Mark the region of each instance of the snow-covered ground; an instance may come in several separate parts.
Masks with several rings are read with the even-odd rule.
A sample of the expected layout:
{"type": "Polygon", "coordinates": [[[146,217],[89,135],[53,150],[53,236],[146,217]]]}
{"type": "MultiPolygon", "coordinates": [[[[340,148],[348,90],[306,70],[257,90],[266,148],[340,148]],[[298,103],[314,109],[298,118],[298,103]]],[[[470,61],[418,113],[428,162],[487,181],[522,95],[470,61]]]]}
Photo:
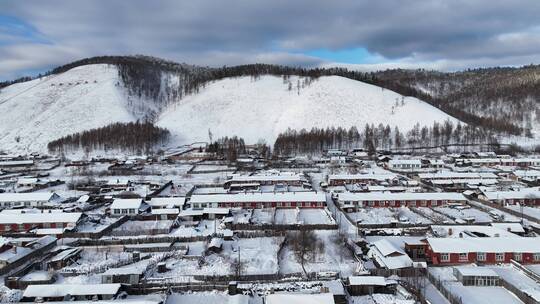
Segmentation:
{"type": "Polygon", "coordinates": [[[304,78],[293,76],[289,79],[294,86],[291,91],[281,77],[271,76],[262,76],[257,81],[249,77],[228,78],[211,83],[194,95],[186,96],[181,102],[171,105],[159,118],[158,125],[173,130],[180,130],[175,134],[177,142],[190,142],[207,140],[209,129],[215,137],[237,135],[242,137],[248,142],[253,143],[262,138],[269,142],[273,142],[279,133],[284,131],[288,128],[297,129],[316,127],[340,126],[347,128],[353,126],[362,127],[367,123],[373,124],[386,123],[404,130],[409,130],[418,122],[422,125],[432,125],[434,121],[443,121],[450,118],[456,124],[456,120],[426,103],[414,98],[406,97],[401,105],[402,96],[394,92],[379,87],[337,76],[322,77],[297,91],[296,85],[299,80],[301,84],[304,78]]]}

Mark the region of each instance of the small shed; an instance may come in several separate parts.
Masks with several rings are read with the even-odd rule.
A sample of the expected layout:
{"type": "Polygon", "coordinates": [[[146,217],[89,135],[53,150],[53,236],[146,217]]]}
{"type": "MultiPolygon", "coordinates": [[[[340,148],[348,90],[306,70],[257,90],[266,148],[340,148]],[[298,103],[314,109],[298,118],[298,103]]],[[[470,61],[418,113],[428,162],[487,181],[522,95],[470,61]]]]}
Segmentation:
{"type": "Polygon", "coordinates": [[[82,248],[71,248],[62,251],[57,254],[51,258],[51,259],[48,263],[48,268],[51,269],[51,268],[57,270],[70,265],[76,261],[80,256],[81,251],[82,253],[82,248]]]}
{"type": "Polygon", "coordinates": [[[489,268],[485,267],[462,266],[458,266],[453,268],[453,273],[456,278],[465,286],[500,286],[501,282],[498,274],[493,270],[489,268]]]}

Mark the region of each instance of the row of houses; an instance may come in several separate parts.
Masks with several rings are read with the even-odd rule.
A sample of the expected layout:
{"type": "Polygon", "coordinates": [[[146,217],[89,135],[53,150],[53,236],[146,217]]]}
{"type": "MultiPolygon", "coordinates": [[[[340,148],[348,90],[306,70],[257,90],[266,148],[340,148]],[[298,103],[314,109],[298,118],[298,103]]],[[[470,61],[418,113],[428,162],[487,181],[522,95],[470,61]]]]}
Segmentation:
{"type": "Polygon", "coordinates": [[[488,237],[484,238],[427,238],[425,250],[427,261],[435,265],[447,265],[477,263],[484,264],[509,263],[513,260],[523,264],[536,264],[540,263],[540,242],[532,240],[526,237],[488,237]]]}
{"type": "Polygon", "coordinates": [[[321,192],[304,191],[306,192],[296,192],[264,193],[257,192],[249,193],[226,194],[192,195],[190,200],[190,204],[193,209],[212,208],[230,208],[237,207],[253,209],[258,208],[323,208],[326,204],[326,194],[321,192]]]}
{"type": "Polygon", "coordinates": [[[19,232],[28,231],[34,229],[67,229],[69,230],[74,229],[83,217],[83,213],[73,212],[63,212],[59,210],[37,210],[33,209],[26,211],[28,210],[5,210],[0,213],[0,232],[19,232]]]}
{"type": "Polygon", "coordinates": [[[360,208],[367,207],[428,207],[443,206],[452,203],[466,203],[468,199],[461,194],[453,192],[439,192],[427,193],[411,192],[391,193],[372,192],[368,193],[340,193],[338,196],[337,201],[341,208],[347,212],[353,212],[360,208]]]}
{"type": "Polygon", "coordinates": [[[456,160],[456,164],[463,166],[506,166],[521,167],[540,166],[540,158],[472,158],[470,159],[460,159],[456,160]]]}
{"type": "Polygon", "coordinates": [[[0,208],[17,208],[26,207],[24,208],[33,207],[42,207],[50,203],[57,203],[62,201],[62,198],[57,194],[53,192],[32,192],[28,193],[0,193],[0,208]]]}
{"type": "Polygon", "coordinates": [[[389,183],[394,180],[396,180],[398,176],[393,173],[373,174],[375,173],[367,173],[363,174],[346,174],[328,175],[328,186],[337,186],[351,184],[366,184],[386,182],[389,183]]]}

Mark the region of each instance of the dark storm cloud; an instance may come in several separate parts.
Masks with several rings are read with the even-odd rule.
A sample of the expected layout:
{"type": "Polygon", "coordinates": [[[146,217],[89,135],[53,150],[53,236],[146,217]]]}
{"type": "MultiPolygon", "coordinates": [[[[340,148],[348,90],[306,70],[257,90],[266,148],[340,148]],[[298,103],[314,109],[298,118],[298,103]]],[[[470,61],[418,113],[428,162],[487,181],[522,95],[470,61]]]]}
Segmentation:
{"type": "Polygon", "coordinates": [[[28,41],[27,37],[16,38],[0,26],[0,41],[9,39],[10,43],[0,48],[0,77],[16,75],[22,71],[42,68],[87,56],[110,54],[147,54],[190,63],[209,65],[237,64],[258,61],[289,64],[316,65],[324,63],[322,59],[304,55],[314,49],[339,50],[365,48],[380,62],[380,66],[403,63],[407,66],[429,66],[447,69],[496,64],[526,64],[539,61],[540,33],[540,0],[499,1],[495,0],[434,0],[430,1],[402,0],[374,1],[370,0],[332,1],[314,0],[286,1],[282,0],[270,1],[245,0],[153,1],[132,0],[74,1],[69,0],[37,1],[4,0],[0,4],[0,14],[17,19],[35,29],[35,36],[47,41],[28,41]]]}

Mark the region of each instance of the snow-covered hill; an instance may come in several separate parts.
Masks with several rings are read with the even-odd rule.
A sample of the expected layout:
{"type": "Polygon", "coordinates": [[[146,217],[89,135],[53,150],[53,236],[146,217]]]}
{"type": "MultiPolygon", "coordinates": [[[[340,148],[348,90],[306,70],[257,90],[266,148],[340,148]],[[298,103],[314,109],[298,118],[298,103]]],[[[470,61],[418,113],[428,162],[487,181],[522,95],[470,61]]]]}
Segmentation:
{"type": "Polygon", "coordinates": [[[215,138],[223,136],[237,135],[252,143],[264,138],[269,143],[273,143],[278,134],[288,128],[297,129],[303,128],[340,126],[348,128],[355,125],[361,131],[366,123],[377,125],[381,123],[399,127],[401,131],[410,130],[417,122],[423,125],[432,125],[434,121],[442,122],[447,119],[457,123],[455,119],[426,103],[415,98],[405,97],[402,104],[402,96],[394,92],[379,87],[337,76],[322,77],[297,91],[298,81],[303,82],[301,77],[291,76],[289,81],[293,84],[291,90],[281,77],[263,76],[256,80],[249,77],[230,78],[218,81],[208,85],[197,94],[185,97],[182,101],[171,106],[160,117],[157,125],[168,128],[181,141],[203,141],[208,140],[209,129],[215,138]]]}
{"type": "Polygon", "coordinates": [[[77,67],[63,73],[9,86],[0,91],[0,150],[18,152],[45,151],[47,143],[62,136],[107,125],[114,122],[126,122],[141,119],[151,112],[159,114],[156,124],[169,129],[173,135],[173,144],[207,141],[209,130],[213,133],[214,139],[223,136],[237,135],[245,138],[247,143],[256,143],[260,138],[271,144],[279,133],[289,128],[298,129],[315,127],[340,126],[345,127],[356,126],[361,130],[366,123],[395,125],[405,132],[418,122],[422,125],[430,125],[435,121],[456,120],[428,104],[414,98],[405,98],[394,92],[360,82],[337,76],[322,77],[298,90],[297,83],[305,83],[303,78],[292,76],[286,81],[276,76],[262,76],[256,80],[251,77],[228,78],[208,84],[196,94],[186,96],[163,110],[152,102],[129,96],[119,77],[116,65],[94,64],[77,67]]]}
{"type": "Polygon", "coordinates": [[[118,86],[119,82],[116,66],[106,65],[90,65],[75,68],[65,73],[49,76],[23,83],[16,84],[0,90],[0,150],[19,151],[44,151],[48,142],[63,136],[88,129],[104,126],[114,122],[125,122],[137,120],[135,116],[130,112],[126,97],[118,86]]]}

